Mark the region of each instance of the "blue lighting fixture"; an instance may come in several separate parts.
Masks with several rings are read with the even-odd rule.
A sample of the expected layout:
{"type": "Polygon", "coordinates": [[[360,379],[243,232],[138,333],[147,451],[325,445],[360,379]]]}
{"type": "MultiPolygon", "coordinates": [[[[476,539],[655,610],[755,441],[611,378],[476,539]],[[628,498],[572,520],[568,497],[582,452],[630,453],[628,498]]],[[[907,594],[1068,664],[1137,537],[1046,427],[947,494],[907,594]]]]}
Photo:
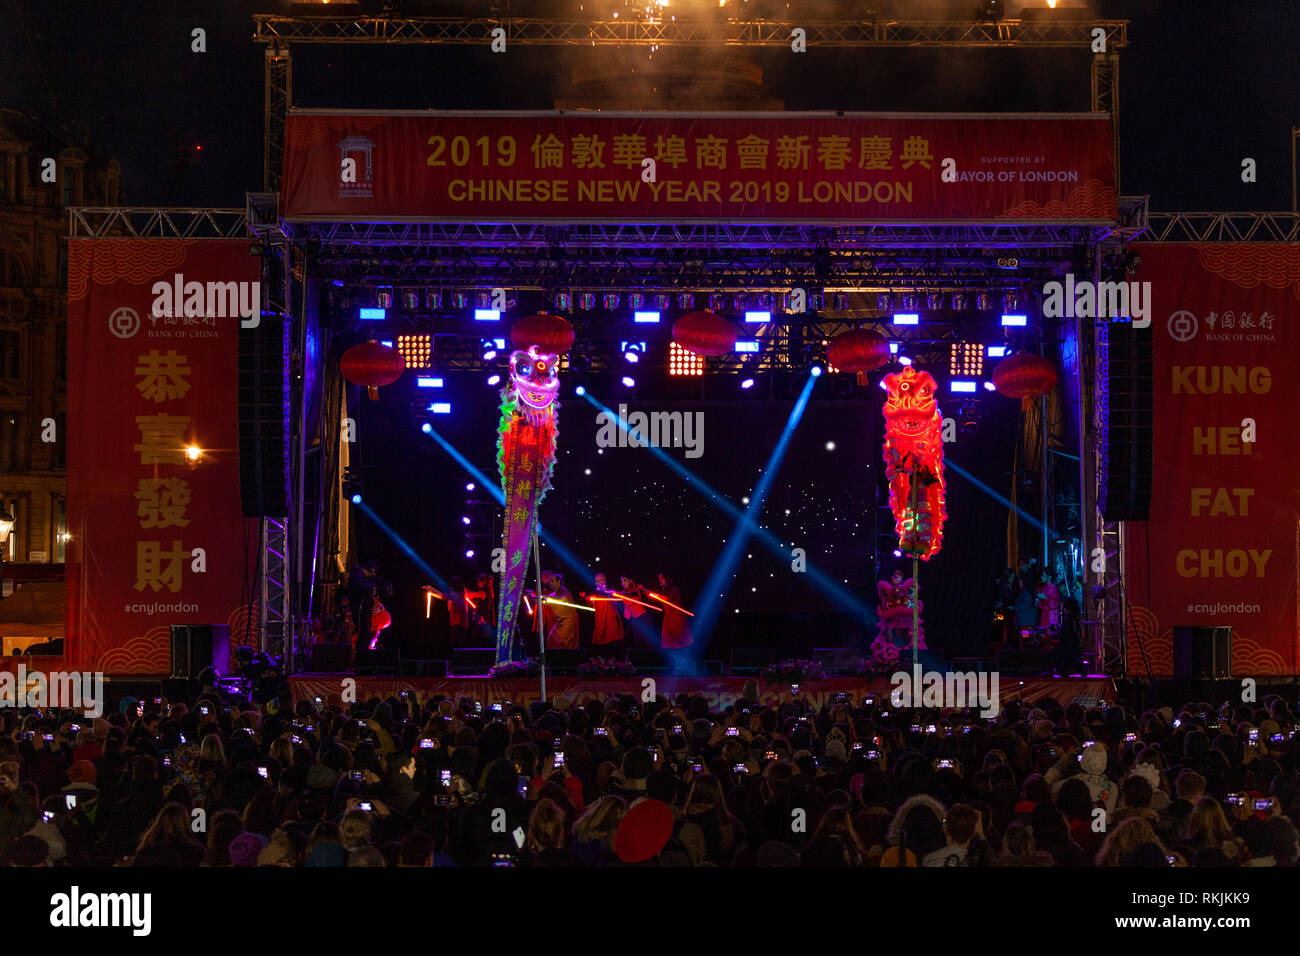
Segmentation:
{"type": "Polygon", "coordinates": [[[467,515],[462,515],[462,524],[467,526],[470,525],[471,521],[470,517],[467,515]]]}
{"type": "Polygon", "coordinates": [[[1003,314],[1001,318],[1001,325],[1005,327],[1023,327],[1027,325],[1027,316],[1023,314],[1003,314]]]}
{"type": "Polygon", "coordinates": [[[583,396],[586,394],[586,390],[584,386],[578,385],[575,389],[575,394],[579,396],[583,396]]]}
{"type": "Polygon", "coordinates": [[[497,338],[492,340],[494,345],[498,350],[504,350],[506,346],[506,340],[503,338],[497,338]]]}
{"type": "Polygon", "coordinates": [[[433,430],[431,424],[425,421],[421,427],[421,431],[425,434],[431,434],[433,430]]]}
{"type": "Polygon", "coordinates": [[[1003,345],[991,345],[987,347],[987,357],[1004,357],[1007,353],[1008,346],[1003,345]]]}
{"type": "Polygon", "coordinates": [[[499,374],[493,374],[488,377],[486,381],[489,386],[496,386],[500,384],[501,378],[499,374]]]}
{"type": "Polygon", "coordinates": [[[386,309],[377,307],[361,307],[359,310],[359,319],[362,321],[383,321],[386,317],[386,309]]]}
{"type": "Polygon", "coordinates": [[[636,364],[639,360],[639,353],[634,350],[628,350],[623,353],[625,360],[630,363],[636,364]]]}
{"type": "Polygon", "coordinates": [[[771,322],[771,311],[759,311],[745,311],[745,324],[763,324],[771,322]]]}
{"type": "Polygon", "coordinates": [[[996,385],[991,381],[985,381],[982,386],[988,391],[996,391],[996,385]]]}
{"type": "Polygon", "coordinates": [[[660,312],[656,311],[636,311],[634,314],[634,322],[641,324],[656,324],[660,322],[660,312]]]}
{"type": "Polygon", "coordinates": [[[428,411],[429,411],[435,414],[451,414],[451,402],[435,402],[428,406],[428,411]]]}
{"type": "Polygon", "coordinates": [[[909,356],[900,355],[897,360],[900,365],[907,366],[911,366],[913,362],[912,358],[908,357],[909,356]]]}
{"type": "Polygon", "coordinates": [[[746,378],[741,382],[740,387],[742,389],[749,389],[753,387],[756,381],[752,378],[746,378]]]}
{"type": "Polygon", "coordinates": [[[473,559],[475,555],[475,552],[472,548],[465,551],[465,557],[468,559],[473,559]]]}
{"type": "Polygon", "coordinates": [[[630,388],[634,388],[636,383],[635,379],[630,376],[625,376],[621,378],[621,382],[625,387],[630,388]]]}
{"type": "Polygon", "coordinates": [[[497,355],[497,351],[494,349],[489,349],[483,353],[482,357],[484,361],[492,361],[496,359],[497,355]]]}
{"type": "Polygon", "coordinates": [[[757,354],[760,350],[760,344],[758,340],[754,339],[737,339],[735,347],[735,351],[739,353],[757,354]]]}
{"type": "Polygon", "coordinates": [[[386,347],[391,348],[393,347],[393,341],[385,341],[381,340],[380,344],[386,347]]]}
{"type": "Polygon", "coordinates": [[[889,345],[889,350],[891,354],[896,355],[899,353],[900,348],[900,344],[896,342],[890,342],[889,345]]]}
{"type": "Polygon", "coordinates": [[[480,309],[476,308],[474,311],[474,320],[480,322],[495,322],[500,320],[501,316],[500,310],[494,309],[480,309]]]}
{"type": "Polygon", "coordinates": [[[360,504],[362,500],[362,496],[359,494],[355,494],[351,496],[351,502],[355,505],[360,504]]]}
{"type": "Polygon", "coordinates": [[[820,377],[823,371],[820,365],[813,365],[810,369],[810,375],[814,378],[820,377]]]}
{"type": "Polygon", "coordinates": [[[441,377],[429,377],[421,376],[417,378],[417,387],[422,388],[442,388],[445,380],[441,377]]]}
{"type": "Polygon", "coordinates": [[[476,488],[476,486],[472,481],[466,484],[465,490],[469,492],[473,492],[476,488]]]}
{"type": "Polygon", "coordinates": [[[919,325],[919,313],[895,313],[891,319],[891,324],[896,325],[909,325],[914,326],[919,325]]]}
{"type": "Polygon", "coordinates": [[[976,381],[963,380],[954,380],[950,382],[950,390],[955,393],[974,393],[978,390],[976,381]]]}

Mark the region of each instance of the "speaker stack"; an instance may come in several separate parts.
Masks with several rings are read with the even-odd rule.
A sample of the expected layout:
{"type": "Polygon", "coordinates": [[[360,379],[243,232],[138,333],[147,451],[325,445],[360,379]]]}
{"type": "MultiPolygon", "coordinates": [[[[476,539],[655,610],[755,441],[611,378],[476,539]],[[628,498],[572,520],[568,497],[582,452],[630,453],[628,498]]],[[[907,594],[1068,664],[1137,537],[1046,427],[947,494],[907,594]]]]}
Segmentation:
{"type": "Polygon", "coordinates": [[[228,625],[173,625],[170,629],[170,678],[195,679],[205,668],[212,667],[221,675],[230,673],[230,629],[228,625]]]}
{"type": "Polygon", "coordinates": [[[1146,521],[1149,515],[1152,479],[1153,415],[1152,327],[1134,328],[1131,320],[1110,322],[1107,328],[1107,415],[1097,423],[1105,452],[1098,477],[1101,513],[1105,521],[1146,521]]]}
{"type": "Polygon", "coordinates": [[[288,368],[283,317],[263,312],[256,327],[239,329],[238,368],[239,452],[241,505],[245,517],[287,518],[289,497],[289,407],[288,368]]]}

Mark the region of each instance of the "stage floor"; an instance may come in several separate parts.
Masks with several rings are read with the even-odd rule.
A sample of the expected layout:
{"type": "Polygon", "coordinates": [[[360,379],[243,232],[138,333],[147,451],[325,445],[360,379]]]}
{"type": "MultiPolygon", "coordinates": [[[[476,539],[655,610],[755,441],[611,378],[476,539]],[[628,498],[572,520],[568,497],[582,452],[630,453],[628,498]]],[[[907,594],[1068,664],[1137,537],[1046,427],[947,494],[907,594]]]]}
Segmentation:
{"type": "MultiPolygon", "coordinates": [[[[344,689],[356,691],[347,695],[360,703],[373,698],[395,697],[404,691],[424,700],[437,694],[454,700],[465,696],[486,703],[507,701],[527,706],[541,699],[540,678],[501,679],[467,676],[441,678],[299,674],[289,678],[295,702],[320,696],[327,704],[342,705],[344,689]]],[[[736,702],[749,676],[685,678],[663,676],[655,678],[615,678],[547,677],[547,699],[562,696],[579,705],[589,699],[618,694],[642,695],[644,681],[654,680],[654,693],[670,697],[683,693],[703,694],[714,712],[736,702]]],[[[1116,687],[1111,677],[1058,677],[1001,678],[998,686],[1003,705],[1017,699],[1030,703],[1050,696],[1063,706],[1076,702],[1089,707],[1101,700],[1116,701],[1116,687]]],[[[801,683],[799,692],[819,708],[840,693],[852,693],[856,700],[868,695],[884,696],[892,688],[888,678],[839,677],[801,683]]],[[[760,679],[760,704],[775,704],[789,689],[788,683],[767,683],[760,679]]]]}

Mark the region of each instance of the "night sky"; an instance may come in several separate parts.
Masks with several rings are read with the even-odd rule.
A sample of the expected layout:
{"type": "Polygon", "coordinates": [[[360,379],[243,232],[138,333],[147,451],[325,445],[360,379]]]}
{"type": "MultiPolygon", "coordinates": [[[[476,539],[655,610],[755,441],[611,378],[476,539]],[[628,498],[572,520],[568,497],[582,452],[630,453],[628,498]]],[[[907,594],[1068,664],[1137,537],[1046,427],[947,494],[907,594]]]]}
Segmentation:
{"type": "MultiPolygon", "coordinates": [[[[242,206],[244,190],[261,188],[263,49],[251,41],[253,13],[288,13],[288,0],[189,0],[106,4],[98,0],[0,0],[0,103],[29,111],[49,124],[81,128],[97,151],[120,160],[130,204],[161,204],[171,172],[169,160],[178,144],[203,144],[203,159],[186,173],[176,203],[203,206],[242,206]],[[207,29],[208,53],[190,53],[190,30],[207,29]]],[[[1292,0],[1095,0],[1092,7],[1103,16],[1130,18],[1130,45],[1121,55],[1123,193],[1150,194],[1153,210],[1279,210],[1291,207],[1289,130],[1300,119],[1300,4],[1292,0]],[[1241,159],[1248,156],[1258,160],[1258,182],[1240,182],[1241,159]]],[[[1063,51],[923,50],[813,51],[803,56],[768,50],[758,55],[771,91],[791,109],[1078,110],[1088,108],[1087,55],[1063,51]]],[[[517,49],[501,57],[466,48],[298,47],[294,62],[296,105],[385,108],[548,108],[568,69],[555,48],[517,49]]],[[[951,9],[968,15],[976,0],[953,0],[951,9]]]]}

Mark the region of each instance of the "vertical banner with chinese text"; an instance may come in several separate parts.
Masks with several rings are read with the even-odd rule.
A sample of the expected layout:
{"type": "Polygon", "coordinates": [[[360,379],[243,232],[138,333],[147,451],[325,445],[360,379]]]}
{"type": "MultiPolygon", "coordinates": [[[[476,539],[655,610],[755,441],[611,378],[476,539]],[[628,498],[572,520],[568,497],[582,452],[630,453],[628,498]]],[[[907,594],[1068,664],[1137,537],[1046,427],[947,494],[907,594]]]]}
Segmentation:
{"type": "Polygon", "coordinates": [[[256,525],[241,516],[238,466],[237,341],[242,316],[260,309],[259,264],[244,240],[71,239],[68,288],[68,527],[72,537],[68,553],[68,661],[71,666],[108,673],[166,673],[169,669],[169,625],[230,625],[232,646],[245,641],[245,607],[251,585],[256,525]]]}
{"type": "Polygon", "coordinates": [[[1300,407],[1300,388],[1295,373],[1300,357],[1300,338],[1295,325],[1300,306],[1300,245],[1279,243],[1137,244],[1130,247],[1142,259],[1135,279],[1148,283],[1153,351],[1153,483],[1149,522],[1127,525],[1128,673],[1167,676],[1173,672],[1173,628],[1180,626],[1232,627],[1232,672],[1235,677],[1293,675],[1300,669],[1298,581],[1300,574],[1300,444],[1296,438],[1295,417],[1300,407]]]}

